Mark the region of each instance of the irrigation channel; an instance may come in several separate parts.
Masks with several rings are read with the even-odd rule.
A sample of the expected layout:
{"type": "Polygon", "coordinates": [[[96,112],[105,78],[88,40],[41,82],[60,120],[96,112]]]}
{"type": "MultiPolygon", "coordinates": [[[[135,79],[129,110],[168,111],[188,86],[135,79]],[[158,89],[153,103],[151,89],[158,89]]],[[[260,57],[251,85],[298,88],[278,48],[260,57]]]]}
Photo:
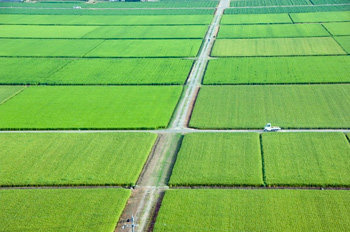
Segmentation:
{"type": "MultiPolygon", "coordinates": [[[[230,7],[230,0],[220,0],[213,21],[209,27],[201,47],[200,52],[193,66],[183,92],[168,128],[155,130],[48,130],[26,131],[0,131],[0,133],[103,133],[144,132],[157,133],[158,137],[136,184],[132,189],[132,193],[114,231],[129,231],[122,228],[126,219],[129,219],[132,213],[134,215],[137,226],[135,231],[152,231],[157,214],[165,192],[169,188],[167,185],[174,164],[183,139],[183,134],[190,133],[240,133],[255,132],[262,133],[263,130],[250,129],[244,130],[201,130],[188,128],[188,124],[197,95],[201,85],[207,63],[210,58],[209,56],[218,32],[219,24],[225,9],[230,7]]],[[[341,132],[345,133],[350,132],[350,129],[290,129],[280,131],[277,133],[300,132],[341,132]]],[[[122,188],[119,186],[59,186],[55,187],[2,187],[0,189],[49,188],[122,188]]],[[[214,187],[217,188],[239,188],[252,189],[269,188],[273,189],[278,187],[214,187]]],[[[319,188],[302,188],[293,187],[285,189],[321,189],[319,188]]],[[[350,188],[326,188],[337,190],[350,188]]],[[[209,187],[193,187],[196,188],[211,188],[209,187]]]]}

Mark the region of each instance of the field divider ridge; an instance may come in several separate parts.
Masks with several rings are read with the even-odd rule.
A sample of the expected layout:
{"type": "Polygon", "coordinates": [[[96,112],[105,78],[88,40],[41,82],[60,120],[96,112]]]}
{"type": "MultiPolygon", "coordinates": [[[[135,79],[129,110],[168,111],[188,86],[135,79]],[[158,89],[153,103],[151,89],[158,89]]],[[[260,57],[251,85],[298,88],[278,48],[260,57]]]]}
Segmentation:
{"type": "Polygon", "coordinates": [[[260,150],[261,156],[262,172],[263,185],[264,187],[268,186],[266,180],[265,164],[264,155],[263,146],[262,135],[260,132],[259,137],[260,150]]]}

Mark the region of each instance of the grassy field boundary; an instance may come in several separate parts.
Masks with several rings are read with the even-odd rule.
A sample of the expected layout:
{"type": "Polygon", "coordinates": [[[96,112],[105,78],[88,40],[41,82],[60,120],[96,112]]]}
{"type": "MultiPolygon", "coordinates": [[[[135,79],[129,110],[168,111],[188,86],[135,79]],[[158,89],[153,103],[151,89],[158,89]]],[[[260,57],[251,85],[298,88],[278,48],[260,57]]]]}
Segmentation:
{"type": "Polygon", "coordinates": [[[263,134],[259,133],[259,137],[260,151],[261,155],[262,167],[262,177],[264,185],[262,186],[266,187],[267,186],[266,177],[265,167],[264,152],[263,148],[262,135],[263,134]]]}

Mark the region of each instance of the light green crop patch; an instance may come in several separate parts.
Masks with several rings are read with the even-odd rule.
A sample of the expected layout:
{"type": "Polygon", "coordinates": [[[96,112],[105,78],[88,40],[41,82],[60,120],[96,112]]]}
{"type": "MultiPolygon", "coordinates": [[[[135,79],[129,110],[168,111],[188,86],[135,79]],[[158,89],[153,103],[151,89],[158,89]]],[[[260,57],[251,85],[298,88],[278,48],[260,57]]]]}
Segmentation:
{"type": "Polygon", "coordinates": [[[0,135],[0,186],[40,186],[81,185],[108,185],[131,186],[135,185],[154,143],[156,138],[156,134],[144,133],[60,133],[9,133],[0,135]]]}
{"type": "Polygon", "coordinates": [[[199,93],[190,122],[190,127],[201,128],[247,128],[262,129],[268,123],[285,128],[350,128],[350,123],[349,119],[350,111],[350,101],[347,100],[350,90],[350,85],[346,84],[334,84],[330,85],[324,84],[322,85],[265,85],[243,86],[203,86],[199,93]]]}
{"type": "Polygon", "coordinates": [[[335,12],[323,12],[303,13],[291,13],[290,15],[293,21],[297,23],[310,22],[343,22],[350,21],[350,15],[349,11],[339,11],[335,12]]]}
{"type": "Polygon", "coordinates": [[[350,35],[350,22],[341,22],[339,23],[325,23],[323,24],[332,35],[337,36],[350,35]]]}
{"type": "Polygon", "coordinates": [[[333,38],[329,37],[312,37],[308,38],[279,38],[257,39],[219,39],[215,42],[213,50],[211,54],[213,56],[275,56],[302,55],[327,55],[346,54],[333,38]]]}
{"type": "Polygon", "coordinates": [[[214,15],[31,15],[9,14],[1,14],[0,23],[5,24],[31,24],[54,25],[209,25],[214,15]]]}
{"type": "Polygon", "coordinates": [[[339,83],[343,82],[350,83],[350,56],[302,56],[300,57],[251,57],[227,58],[213,59],[209,61],[203,83],[206,84],[258,84],[262,83],[266,84],[285,83],[339,83]]]}
{"type": "Polygon", "coordinates": [[[224,14],[221,21],[221,24],[259,24],[280,23],[293,23],[288,15],[289,14],[236,14],[230,15],[224,14]]]}
{"type": "Polygon", "coordinates": [[[0,84],[0,104],[1,104],[9,99],[17,93],[18,93],[24,89],[26,87],[22,86],[1,86],[0,84]]]}
{"type": "Polygon", "coordinates": [[[168,190],[165,194],[161,207],[159,211],[154,229],[157,232],[164,231],[168,232],[203,231],[286,231],[290,232],[301,231],[346,231],[350,226],[350,191],[338,191],[326,190],[322,191],[310,190],[262,190],[257,189],[253,190],[213,189],[181,189],[176,190],[168,190]]]}
{"type": "Polygon", "coordinates": [[[130,195],[130,190],[122,189],[21,189],[17,190],[0,190],[0,226],[7,231],[76,231],[87,232],[85,231],[97,232],[114,231],[116,225],[127,201],[130,195]]]}
{"type": "Polygon", "coordinates": [[[202,40],[198,39],[179,39],[159,40],[153,39],[155,40],[107,40],[91,51],[84,56],[87,57],[195,57],[197,54],[201,45],[202,40]]]}
{"type": "Polygon", "coordinates": [[[344,134],[342,133],[289,133],[265,134],[262,135],[264,161],[266,181],[269,186],[350,186],[350,146],[344,134]]]}
{"type": "Polygon", "coordinates": [[[110,26],[100,27],[84,36],[84,38],[147,38],[190,38],[194,39],[195,38],[200,39],[204,37],[207,30],[209,26],[203,25],[189,25],[187,26],[184,25],[180,26],[110,26]]]}
{"type": "Polygon", "coordinates": [[[350,54],[350,36],[340,36],[342,37],[338,36],[340,37],[335,37],[336,40],[347,53],[350,54]]]}
{"type": "Polygon", "coordinates": [[[153,84],[175,84],[179,85],[184,84],[190,72],[194,60],[184,59],[153,59],[149,58],[135,59],[80,59],[58,58],[8,58],[0,58],[0,84],[79,84],[83,85],[92,84],[132,84],[136,85],[153,84]]]}
{"type": "Polygon", "coordinates": [[[281,38],[304,37],[313,37],[330,36],[328,32],[319,24],[271,24],[267,25],[222,25],[219,31],[218,38],[281,38]]]}
{"type": "Polygon", "coordinates": [[[15,129],[91,129],[134,129],[138,128],[146,129],[163,128],[167,127],[182,90],[182,86],[37,86],[30,87],[15,97],[0,106],[0,128],[15,129]]]}
{"type": "Polygon", "coordinates": [[[1,32],[0,37],[5,38],[81,38],[85,35],[97,28],[93,26],[48,26],[40,25],[42,26],[34,25],[0,25],[0,30],[1,32]]]}
{"type": "Polygon", "coordinates": [[[0,39],[0,56],[16,57],[20,56],[29,57],[81,57],[104,41],[102,40],[82,40],[76,39],[72,40],[68,39],[0,39]]]}
{"type": "Polygon", "coordinates": [[[259,138],[257,133],[195,133],[185,135],[184,139],[175,164],[169,184],[171,185],[180,186],[212,185],[217,186],[251,186],[249,185],[259,186],[263,185],[262,176],[262,167],[259,138]]]}

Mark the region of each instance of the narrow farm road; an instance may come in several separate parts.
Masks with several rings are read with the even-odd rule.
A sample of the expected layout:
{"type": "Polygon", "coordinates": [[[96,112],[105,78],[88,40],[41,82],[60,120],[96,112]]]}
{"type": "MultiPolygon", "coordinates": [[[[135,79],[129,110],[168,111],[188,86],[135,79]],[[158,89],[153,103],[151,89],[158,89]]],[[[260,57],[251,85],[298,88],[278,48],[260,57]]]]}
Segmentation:
{"type": "Polygon", "coordinates": [[[209,57],[219,28],[219,24],[222,16],[225,9],[229,7],[230,1],[228,0],[221,0],[216,11],[214,18],[211,25],[209,27],[205,37],[203,41],[202,46],[198,58],[195,63],[192,69],[186,84],[184,88],[184,91],[176,110],[172,121],[170,125],[170,129],[179,129],[186,128],[198,93],[209,57]]]}

